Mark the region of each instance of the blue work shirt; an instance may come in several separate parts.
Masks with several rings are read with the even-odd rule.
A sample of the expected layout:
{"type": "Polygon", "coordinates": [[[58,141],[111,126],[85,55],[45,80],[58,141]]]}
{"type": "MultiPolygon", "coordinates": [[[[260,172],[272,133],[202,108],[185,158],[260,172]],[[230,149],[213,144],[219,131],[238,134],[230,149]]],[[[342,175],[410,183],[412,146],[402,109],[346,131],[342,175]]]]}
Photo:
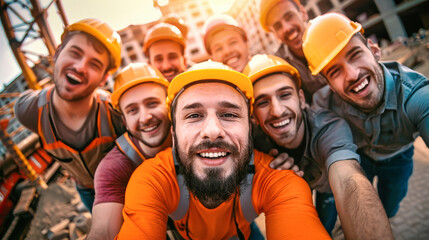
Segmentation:
{"type": "Polygon", "coordinates": [[[427,78],[421,74],[412,70],[411,69],[396,62],[379,63],[383,68],[385,84],[384,101],[377,109],[370,113],[363,112],[348,103],[344,101],[327,86],[315,93],[313,97],[313,106],[328,108],[346,120],[349,124],[353,134],[354,141],[360,151],[374,160],[381,161],[394,156],[408,149],[412,146],[415,139],[420,135],[428,146],[429,142],[429,82],[427,78]]]}
{"type": "MultiPolygon", "coordinates": [[[[335,162],[343,160],[349,160],[353,159],[360,162],[360,157],[356,152],[357,148],[353,141],[352,133],[346,121],[330,111],[325,109],[315,109],[306,107],[303,111],[303,119],[305,126],[304,151],[301,159],[294,159],[296,164],[304,173],[304,178],[312,189],[322,192],[331,192],[328,177],[328,171],[330,166],[335,162]]],[[[268,153],[273,147],[281,152],[289,152],[283,147],[278,145],[261,130],[254,139],[254,144],[256,149],[268,153]]]]}

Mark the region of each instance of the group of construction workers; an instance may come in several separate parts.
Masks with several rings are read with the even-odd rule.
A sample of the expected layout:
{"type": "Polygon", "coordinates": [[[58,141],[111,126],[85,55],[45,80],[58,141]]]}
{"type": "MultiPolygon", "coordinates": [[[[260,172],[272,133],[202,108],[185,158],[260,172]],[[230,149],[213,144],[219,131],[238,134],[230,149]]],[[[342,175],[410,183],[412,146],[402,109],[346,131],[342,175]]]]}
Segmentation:
{"type": "Polygon", "coordinates": [[[84,19],[66,27],[54,57],[53,85],[40,90],[24,92],[15,105],[16,118],[26,127],[39,134],[43,148],[71,174],[82,201],[92,214],[92,225],[87,239],[265,239],[254,219],[264,212],[267,239],[330,239],[338,216],[346,239],[394,239],[388,218],[395,216],[406,193],[413,166],[413,142],[419,135],[429,146],[429,82],[426,77],[396,62],[380,62],[380,48],[364,35],[363,26],[338,13],[327,13],[310,20],[299,0],[265,0],[260,2],[260,23],[263,29],[275,35],[281,44],[275,55],[263,54],[250,55],[246,32],[231,15],[217,14],[207,19],[203,27],[203,41],[210,60],[193,64],[185,58],[187,28],[182,19],[175,17],[164,18],[147,32],[143,46],[144,55],[149,59],[147,63],[131,63],[115,74],[121,63],[121,38],[107,23],[96,19],[84,19]],[[114,76],[113,93],[97,88],[105,85],[109,76],[114,76]],[[377,186],[372,185],[377,175],[377,186]]]}

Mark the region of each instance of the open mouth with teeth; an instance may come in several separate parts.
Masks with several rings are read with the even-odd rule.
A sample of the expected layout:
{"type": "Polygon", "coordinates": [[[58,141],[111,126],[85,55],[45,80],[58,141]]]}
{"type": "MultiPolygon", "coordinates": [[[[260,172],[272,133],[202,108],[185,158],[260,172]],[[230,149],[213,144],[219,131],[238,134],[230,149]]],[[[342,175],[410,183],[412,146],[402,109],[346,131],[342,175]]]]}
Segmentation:
{"type": "Polygon", "coordinates": [[[163,71],[162,74],[163,74],[165,78],[170,79],[168,78],[173,78],[177,75],[177,71],[173,69],[169,69],[171,70],[163,71]]]}
{"type": "Polygon", "coordinates": [[[154,124],[144,127],[140,128],[140,131],[147,133],[147,132],[151,132],[155,130],[159,127],[160,124],[158,123],[159,124],[154,124]]]}
{"type": "Polygon", "coordinates": [[[275,122],[270,124],[271,127],[276,128],[281,128],[286,126],[290,124],[291,120],[291,118],[288,118],[279,122],[275,122]]]}
{"type": "Polygon", "coordinates": [[[219,166],[223,164],[231,153],[223,150],[217,150],[219,151],[211,150],[209,151],[205,150],[207,151],[202,151],[197,153],[197,154],[201,159],[204,163],[205,165],[213,167],[219,166]]]}
{"type": "Polygon", "coordinates": [[[368,87],[369,83],[368,79],[364,79],[361,83],[356,86],[352,87],[350,91],[353,93],[358,94],[362,92],[368,87]]]}
{"type": "Polygon", "coordinates": [[[73,74],[69,73],[67,74],[66,75],[67,80],[70,84],[74,85],[81,84],[82,82],[82,80],[77,76],[73,74]]]}
{"type": "Polygon", "coordinates": [[[240,58],[238,56],[234,56],[236,57],[229,58],[224,61],[224,64],[231,66],[231,65],[238,64],[240,58]]]}

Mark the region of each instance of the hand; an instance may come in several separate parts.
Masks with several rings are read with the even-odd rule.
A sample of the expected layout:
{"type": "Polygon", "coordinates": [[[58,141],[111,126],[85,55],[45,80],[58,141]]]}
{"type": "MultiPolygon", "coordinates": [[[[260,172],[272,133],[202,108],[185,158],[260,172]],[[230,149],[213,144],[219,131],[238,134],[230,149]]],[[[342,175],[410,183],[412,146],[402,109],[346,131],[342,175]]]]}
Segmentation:
{"type": "Polygon", "coordinates": [[[292,170],[296,173],[295,174],[301,177],[305,176],[304,175],[304,173],[302,170],[301,171],[297,165],[294,165],[294,159],[291,157],[286,153],[279,153],[277,149],[271,149],[269,153],[269,155],[273,156],[275,157],[270,164],[270,167],[277,170],[292,170]]]}

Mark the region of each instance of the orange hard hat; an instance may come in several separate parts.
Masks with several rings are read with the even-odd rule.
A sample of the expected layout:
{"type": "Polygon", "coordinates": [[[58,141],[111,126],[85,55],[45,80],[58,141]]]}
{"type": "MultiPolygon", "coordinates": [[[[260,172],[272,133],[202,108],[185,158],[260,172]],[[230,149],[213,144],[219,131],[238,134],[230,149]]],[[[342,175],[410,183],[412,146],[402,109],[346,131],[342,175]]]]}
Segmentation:
{"type": "Polygon", "coordinates": [[[181,32],[184,38],[186,39],[188,31],[188,28],[185,23],[183,19],[178,15],[174,13],[170,13],[162,18],[160,21],[166,23],[171,24],[177,27],[181,32]]]}
{"type": "Polygon", "coordinates": [[[152,67],[146,63],[132,63],[127,66],[117,75],[115,79],[113,93],[111,94],[111,98],[112,104],[115,108],[119,109],[119,100],[123,93],[129,89],[135,86],[146,82],[150,82],[159,84],[163,86],[168,87],[169,83],[164,77],[157,69],[152,67]]]}
{"type": "MultiPolygon", "coordinates": [[[[260,18],[259,18],[261,26],[265,31],[269,32],[269,26],[267,26],[267,16],[271,9],[281,2],[285,1],[285,2],[290,1],[292,0],[262,0],[260,1],[259,14],[260,18]]],[[[293,0],[299,7],[301,4],[299,0],[293,0]]]]}
{"type": "Polygon", "coordinates": [[[278,73],[282,72],[290,74],[292,76],[298,87],[301,87],[301,81],[300,76],[298,70],[283,59],[279,57],[272,55],[262,54],[258,54],[252,57],[252,58],[244,69],[243,74],[247,75],[253,84],[257,81],[263,77],[273,73],[278,73]]]}
{"type": "Polygon", "coordinates": [[[185,49],[185,40],[181,32],[178,28],[173,25],[166,23],[159,23],[150,28],[146,35],[144,40],[143,51],[147,57],[148,55],[149,57],[148,50],[153,43],[157,41],[164,40],[171,40],[176,42],[185,49]]]}
{"type": "Polygon", "coordinates": [[[234,70],[228,66],[221,63],[210,60],[193,65],[193,66],[186,71],[176,76],[171,82],[168,88],[167,101],[167,108],[171,120],[171,106],[173,102],[182,91],[188,86],[196,82],[202,83],[209,82],[226,82],[227,84],[235,86],[238,91],[242,93],[245,97],[249,105],[250,115],[252,112],[252,108],[254,100],[253,95],[253,86],[251,81],[246,75],[234,70]]]}
{"type": "Polygon", "coordinates": [[[203,27],[203,33],[204,43],[207,53],[211,54],[210,47],[209,49],[211,37],[218,32],[227,28],[237,30],[241,36],[242,36],[245,41],[247,41],[247,37],[243,29],[241,28],[236,20],[230,16],[225,14],[216,14],[207,19],[203,27]]]}
{"type": "Polygon", "coordinates": [[[361,24],[352,21],[344,15],[337,13],[328,13],[317,17],[310,21],[303,36],[303,52],[308,62],[308,66],[313,75],[317,75],[348,43],[354,34],[358,32],[364,33],[361,24]]]}
{"type": "Polygon", "coordinates": [[[62,41],[69,32],[77,31],[81,31],[86,33],[94,37],[102,43],[107,49],[110,53],[114,61],[114,65],[112,69],[110,69],[109,73],[113,73],[120,67],[121,61],[121,49],[122,45],[121,43],[121,39],[118,33],[114,30],[106,23],[97,19],[83,19],[66,27],[61,37],[62,41]]]}

